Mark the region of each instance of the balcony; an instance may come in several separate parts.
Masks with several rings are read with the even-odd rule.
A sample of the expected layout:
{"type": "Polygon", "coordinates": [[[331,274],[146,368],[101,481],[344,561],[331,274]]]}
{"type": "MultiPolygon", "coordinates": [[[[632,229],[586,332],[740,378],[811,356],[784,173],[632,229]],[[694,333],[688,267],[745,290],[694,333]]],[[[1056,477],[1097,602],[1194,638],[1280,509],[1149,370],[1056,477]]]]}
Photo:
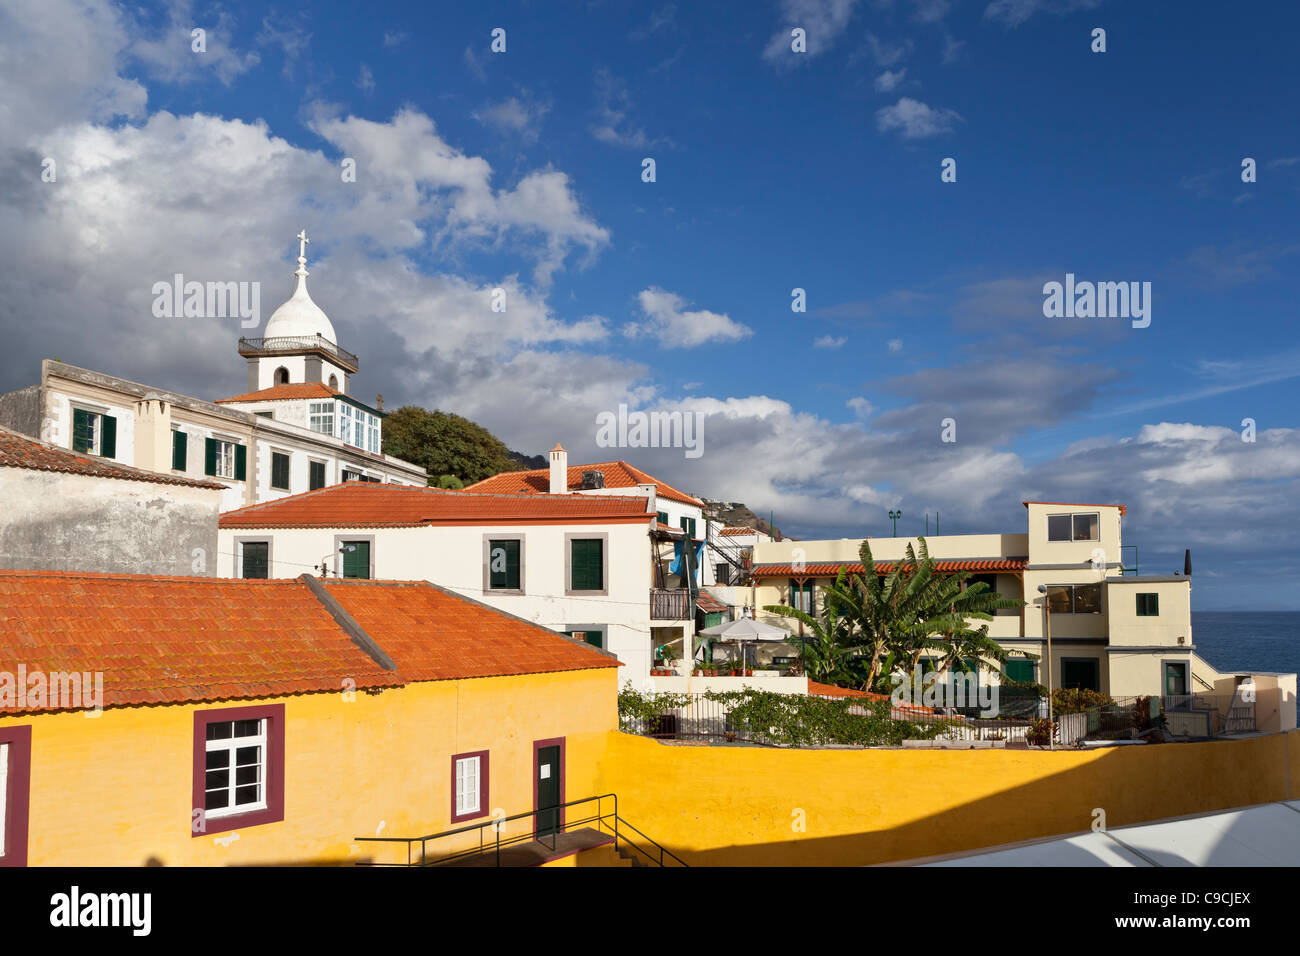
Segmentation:
{"type": "Polygon", "coordinates": [[[265,338],[247,338],[241,337],[238,341],[238,351],[241,356],[250,357],[264,357],[293,354],[309,351],[314,351],[320,353],[342,367],[355,374],[359,368],[359,360],[356,356],[317,333],[310,336],[288,336],[265,338]]]}
{"type": "Polygon", "coordinates": [[[650,619],[657,621],[680,621],[693,620],[694,610],[689,591],[685,589],[650,589],[650,619]]]}

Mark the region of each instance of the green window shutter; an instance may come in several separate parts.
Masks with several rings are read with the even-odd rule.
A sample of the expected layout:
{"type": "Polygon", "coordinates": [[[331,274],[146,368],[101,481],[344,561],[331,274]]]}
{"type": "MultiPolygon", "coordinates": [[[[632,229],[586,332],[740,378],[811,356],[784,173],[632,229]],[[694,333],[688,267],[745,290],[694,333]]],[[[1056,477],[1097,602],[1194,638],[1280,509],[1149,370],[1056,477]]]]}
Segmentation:
{"type": "Polygon", "coordinates": [[[173,443],[172,466],[173,470],[185,471],[187,466],[187,445],[188,437],[185,433],[175,429],[172,434],[173,436],[173,443]]]}
{"type": "Polygon", "coordinates": [[[242,577],[248,579],[266,579],[269,575],[269,544],[265,542],[247,542],[242,545],[243,560],[242,577]]]}
{"type": "Polygon", "coordinates": [[[1024,660],[1008,660],[1006,664],[1006,675],[1008,680],[1020,683],[1034,683],[1034,666],[1032,661],[1024,660]]]}
{"type": "Polygon", "coordinates": [[[89,413],[80,409],[73,409],[73,451],[85,453],[89,450],[88,428],[89,424],[89,413]]]}
{"type": "Polygon", "coordinates": [[[272,452],[271,486],[276,489],[289,490],[290,455],[272,452]]]}
{"type": "Polygon", "coordinates": [[[116,452],[116,418],[108,415],[103,415],[102,422],[101,456],[108,458],[115,458],[116,452]]]}
{"type": "Polygon", "coordinates": [[[215,476],[217,472],[216,462],[217,448],[217,443],[215,439],[209,437],[205,439],[205,474],[211,476],[215,476]]]}
{"type": "Polygon", "coordinates": [[[246,447],[240,443],[235,446],[235,480],[245,480],[246,474],[246,447]]]}
{"type": "Polygon", "coordinates": [[[309,490],[316,490],[325,486],[325,462],[309,462],[309,490]]]}
{"type": "Polygon", "coordinates": [[[680,520],[680,527],[693,539],[695,536],[695,519],[687,517],[682,517],[680,520]]]}
{"type": "Polygon", "coordinates": [[[494,540],[489,542],[489,586],[493,589],[520,589],[519,565],[519,540],[494,540]]]}
{"type": "Polygon", "coordinates": [[[603,539],[573,539],[571,543],[571,591],[592,591],[603,590],[603,539]]]}
{"type": "Polygon", "coordinates": [[[343,546],[354,546],[354,551],[343,552],[343,577],[348,578],[368,579],[370,575],[370,541],[353,541],[351,542],[343,542],[343,546]]]}
{"type": "Polygon", "coordinates": [[[659,523],[666,525],[670,522],[668,520],[668,513],[660,510],[657,514],[657,519],[659,523]]]}

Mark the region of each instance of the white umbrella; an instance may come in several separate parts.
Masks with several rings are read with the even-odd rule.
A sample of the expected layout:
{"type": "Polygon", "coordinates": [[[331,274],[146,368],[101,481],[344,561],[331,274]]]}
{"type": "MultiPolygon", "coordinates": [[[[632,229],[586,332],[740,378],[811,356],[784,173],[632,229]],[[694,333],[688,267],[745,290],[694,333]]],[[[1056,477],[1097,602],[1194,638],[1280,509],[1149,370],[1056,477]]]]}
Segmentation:
{"type": "Polygon", "coordinates": [[[746,617],[704,629],[699,633],[727,642],[733,642],[737,644],[743,659],[743,643],[747,641],[759,641],[782,642],[789,638],[789,632],[781,628],[746,617]]]}

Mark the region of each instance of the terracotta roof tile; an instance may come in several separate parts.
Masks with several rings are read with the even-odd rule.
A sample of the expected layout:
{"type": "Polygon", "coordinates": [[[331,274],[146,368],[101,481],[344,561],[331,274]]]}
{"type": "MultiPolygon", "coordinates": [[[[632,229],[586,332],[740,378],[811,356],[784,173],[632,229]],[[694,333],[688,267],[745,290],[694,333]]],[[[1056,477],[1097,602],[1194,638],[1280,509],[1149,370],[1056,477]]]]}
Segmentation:
{"type": "MultiPolygon", "coordinates": [[[[757,578],[795,577],[800,578],[823,577],[835,577],[842,567],[849,574],[861,574],[863,570],[862,562],[818,562],[805,564],[797,572],[790,563],[767,563],[755,566],[751,573],[757,578]]],[[[1008,572],[1025,570],[1029,559],[1016,557],[999,559],[939,559],[934,561],[934,570],[946,573],[963,571],[982,572],[1008,572]]],[[[894,562],[878,562],[874,564],[877,575],[893,572],[894,562]]]]}
{"type": "Polygon", "coordinates": [[[214,482],[193,479],[136,468],[105,458],[75,452],[25,436],[6,428],[0,427],[0,466],[110,478],[223,490],[228,486],[214,482]]]}
{"type": "Polygon", "coordinates": [[[226,512],[220,517],[221,528],[318,527],[408,527],[439,524],[568,523],[579,522],[649,522],[645,498],[615,496],[569,495],[555,496],[480,494],[413,486],[359,482],[348,482],[226,512]]]}
{"type": "Polygon", "coordinates": [[[707,592],[703,591],[698,593],[697,602],[697,606],[706,613],[713,613],[724,612],[728,610],[728,605],[723,603],[707,592]]]}
{"type": "MultiPolygon", "coordinates": [[[[424,582],[328,581],[323,586],[397,665],[397,672],[385,670],[357,646],[303,579],[257,580],[0,570],[0,671],[102,673],[105,706],[208,701],[342,690],[347,679],[357,688],[399,686],[407,682],[516,675],[620,666],[615,656],[424,582]]],[[[83,702],[48,701],[16,710],[49,710],[83,702]]]]}
{"type": "Polygon", "coordinates": [[[766,533],[762,532],[755,528],[747,527],[726,527],[717,532],[722,536],[759,535],[761,537],[767,537],[766,533]]]}
{"type": "Polygon", "coordinates": [[[398,664],[398,672],[409,681],[420,681],[516,675],[620,666],[615,656],[483,604],[449,592],[425,582],[402,583],[333,579],[323,582],[329,592],[398,664]]]}
{"type": "Polygon", "coordinates": [[[327,398],[343,396],[343,393],[321,382],[309,382],[278,385],[268,388],[216,400],[216,404],[238,402],[248,402],[313,398],[327,398]]]}
{"type": "MultiPolygon", "coordinates": [[[[599,471],[603,473],[606,488],[634,488],[640,484],[656,484],[656,496],[703,508],[702,502],[624,461],[569,466],[567,470],[567,488],[571,493],[582,490],[583,471],[599,471]]],[[[466,491],[542,495],[549,493],[550,481],[549,468],[522,471],[503,472],[468,487],[466,491]]]]}

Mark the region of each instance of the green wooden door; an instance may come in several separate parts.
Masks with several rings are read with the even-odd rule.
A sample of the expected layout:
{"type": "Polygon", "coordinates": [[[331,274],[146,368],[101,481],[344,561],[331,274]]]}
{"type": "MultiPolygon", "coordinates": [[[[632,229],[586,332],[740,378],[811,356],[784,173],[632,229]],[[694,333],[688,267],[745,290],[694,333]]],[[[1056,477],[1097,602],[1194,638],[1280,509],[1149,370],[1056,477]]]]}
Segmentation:
{"type": "Polygon", "coordinates": [[[350,546],[354,550],[343,552],[343,577],[366,579],[370,578],[370,541],[357,541],[343,542],[342,547],[346,548],[350,546]]]}

